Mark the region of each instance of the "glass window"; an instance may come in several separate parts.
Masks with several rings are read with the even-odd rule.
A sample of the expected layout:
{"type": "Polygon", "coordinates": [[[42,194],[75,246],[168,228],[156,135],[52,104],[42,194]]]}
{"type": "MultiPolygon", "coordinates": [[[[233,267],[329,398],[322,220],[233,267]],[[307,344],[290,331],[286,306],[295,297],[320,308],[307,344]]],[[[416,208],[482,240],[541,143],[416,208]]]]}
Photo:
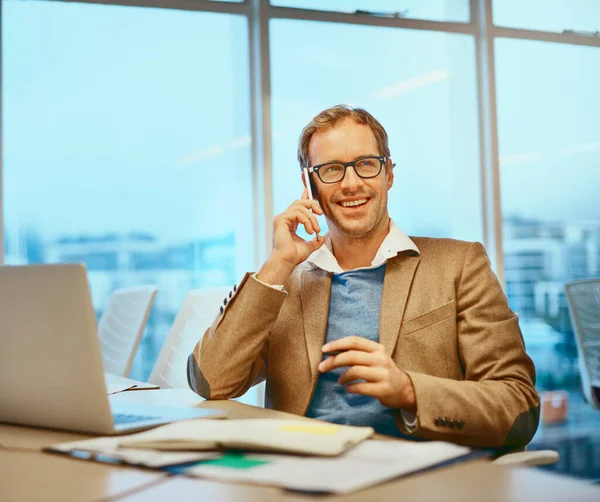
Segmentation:
{"type": "Polygon", "coordinates": [[[469,0],[429,0],[425,2],[421,0],[337,0],[333,1],[313,0],[271,0],[272,5],[277,6],[350,13],[354,13],[358,11],[365,11],[377,15],[392,17],[396,15],[401,18],[422,19],[439,21],[470,22],[469,0]]]}
{"type": "Polygon", "coordinates": [[[391,155],[396,163],[394,184],[389,199],[390,214],[404,231],[413,235],[445,236],[478,241],[482,238],[477,100],[475,71],[474,40],[471,36],[434,32],[277,19],[271,22],[271,55],[274,176],[274,210],[279,213],[302,194],[300,170],[296,157],[297,143],[302,127],[322,109],[341,103],[364,107],[381,122],[389,134],[391,155]]]}
{"type": "Polygon", "coordinates": [[[569,30],[596,32],[600,31],[600,2],[596,0],[529,0],[525,1],[519,0],[493,0],[493,19],[495,25],[516,28],[555,32],[561,32],[569,30]]]}
{"type": "Polygon", "coordinates": [[[250,120],[247,24],[245,17],[222,14],[75,3],[28,1],[3,3],[4,221],[7,263],[83,261],[87,264],[96,312],[100,315],[113,289],[136,284],[156,284],[159,288],[147,331],[135,363],[132,377],[146,379],[171,325],[187,293],[194,288],[233,284],[254,267],[250,120]]]}
{"type": "Polygon", "coordinates": [[[529,41],[500,39],[496,41],[497,99],[505,264],[506,290],[512,308],[519,314],[527,348],[536,363],[539,389],[557,389],[580,390],[574,336],[571,328],[564,291],[565,281],[600,276],[600,206],[599,202],[600,170],[600,142],[598,86],[600,75],[600,48],[529,41]]]}

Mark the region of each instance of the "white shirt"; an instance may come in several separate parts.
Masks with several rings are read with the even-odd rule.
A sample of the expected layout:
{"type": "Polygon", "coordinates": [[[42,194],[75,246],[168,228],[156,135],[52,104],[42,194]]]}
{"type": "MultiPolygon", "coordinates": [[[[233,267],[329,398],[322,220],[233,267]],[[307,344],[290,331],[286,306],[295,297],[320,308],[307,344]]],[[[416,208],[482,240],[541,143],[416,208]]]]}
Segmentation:
{"type": "MultiPolygon", "coordinates": [[[[374,268],[378,267],[394,256],[401,252],[409,250],[420,253],[419,249],[413,241],[390,219],[390,226],[389,231],[378,250],[370,266],[357,268],[356,270],[374,268]]],[[[307,262],[316,267],[328,272],[335,273],[340,273],[345,272],[338,263],[332,251],[332,244],[330,236],[327,233],[325,244],[315,251],[307,258],[307,262]]]]}

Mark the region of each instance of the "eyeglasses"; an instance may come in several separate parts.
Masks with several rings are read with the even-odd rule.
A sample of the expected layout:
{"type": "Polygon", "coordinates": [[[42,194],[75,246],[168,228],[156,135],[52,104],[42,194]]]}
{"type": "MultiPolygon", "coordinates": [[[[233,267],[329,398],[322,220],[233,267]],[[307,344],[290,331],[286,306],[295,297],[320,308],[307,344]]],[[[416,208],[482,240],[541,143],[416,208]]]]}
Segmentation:
{"type": "Polygon", "coordinates": [[[365,179],[377,177],[380,173],[386,159],[384,156],[365,156],[348,163],[336,162],[331,162],[307,168],[309,173],[315,172],[319,178],[323,183],[330,184],[342,181],[345,176],[348,167],[352,166],[359,177],[365,179]]]}

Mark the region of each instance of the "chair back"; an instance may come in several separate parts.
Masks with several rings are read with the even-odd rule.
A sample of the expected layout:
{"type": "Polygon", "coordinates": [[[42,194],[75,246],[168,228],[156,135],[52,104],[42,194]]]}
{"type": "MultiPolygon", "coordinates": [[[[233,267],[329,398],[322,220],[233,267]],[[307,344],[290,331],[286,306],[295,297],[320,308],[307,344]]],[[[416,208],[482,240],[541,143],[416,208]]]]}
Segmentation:
{"type": "Polygon", "coordinates": [[[152,284],[118,289],[112,293],[107,307],[101,316],[98,326],[98,333],[102,348],[102,355],[104,363],[104,371],[111,374],[128,377],[154,301],[158,288],[152,284]]]}
{"type": "Polygon", "coordinates": [[[224,299],[231,291],[231,287],[216,287],[212,288],[191,290],[186,297],[182,306],[175,319],[147,382],[157,385],[161,388],[188,388],[187,371],[187,360],[197,342],[201,340],[204,333],[214,320],[224,299]]]}
{"type": "Polygon", "coordinates": [[[566,295],[577,346],[580,371],[584,395],[590,404],[600,410],[600,278],[569,282],[565,284],[566,295]]]}

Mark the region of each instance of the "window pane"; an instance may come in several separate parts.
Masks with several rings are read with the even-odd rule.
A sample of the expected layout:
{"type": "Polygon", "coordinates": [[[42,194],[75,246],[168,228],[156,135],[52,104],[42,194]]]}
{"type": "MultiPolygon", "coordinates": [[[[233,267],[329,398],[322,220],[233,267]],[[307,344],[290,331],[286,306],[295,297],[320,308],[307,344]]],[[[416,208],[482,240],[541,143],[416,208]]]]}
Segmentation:
{"type": "MultiPolygon", "coordinates": [[[[322,109],[342,102],[363,107],[379,119],[389,133],[391,156],[396,163],[394,184],[389,199],[390,214],[405,232],[415,235],[443,236],[474,240],[482,239],[476,84],[474,62],[474,41],[470,36],[399,29],[274,19],[271,23],[271,38],[274,147],[274,207],[279,213],[302,194],[300,171],[296,158],[297,143],[302,127],[322,109]]],[[[323,228],[326,220],[319,218],[323,228]]]]}
{"type": "Polygon", "coordinates": [[[529,0],[525,2],[521,0],[493,0],[493,16],[494,24],[507,27],[556,32],[563,32],[563,30],[592,31],[590,32],[600,31],[600,2],[596,0],[529,0]]]}
{"type": "Polygon", "coordinates": [[[598,86],[600,75],[600,49],[587,47],[529,41],[500,39],[496,42],[497,94],[502,203],[504,227],[504,245],[507,292],[511,306],[519,314],[527,346],[537,366],[539,388],[544,389],[561,389],[580,390],[574,337],[570,324],[563,286],[566,281],[600,275],[600,206],[599,202],[600,170],[600,142],[598,86]]]}
{"type": "Polygon", "coordinates": [[[74,3],[32,1],[3,4],[4,191],[6,259],[8,263],[86,261],[96,310],[100,314],[111,292],[118,287],[149,283],[160,286],[147,332],[134,367],[134,378],[146,378],[185,295],[193,288],[232,284],[253,267],[253,211],[250,148],[247,24],[244,17],[221,14],[74,3]]]}
{"type": "Polygon", "coordinates": [[[277,6],[350,13],[354,13],[358,10],[367,11],[373,14],[390,15],[398,13],[400,18],[422,19],[439,21],[470,22],[469,0],[429,0],[425,2],[421,0],[338,0],[334,1],[312,0],[271,0],[272,5],[277,6]]]}

